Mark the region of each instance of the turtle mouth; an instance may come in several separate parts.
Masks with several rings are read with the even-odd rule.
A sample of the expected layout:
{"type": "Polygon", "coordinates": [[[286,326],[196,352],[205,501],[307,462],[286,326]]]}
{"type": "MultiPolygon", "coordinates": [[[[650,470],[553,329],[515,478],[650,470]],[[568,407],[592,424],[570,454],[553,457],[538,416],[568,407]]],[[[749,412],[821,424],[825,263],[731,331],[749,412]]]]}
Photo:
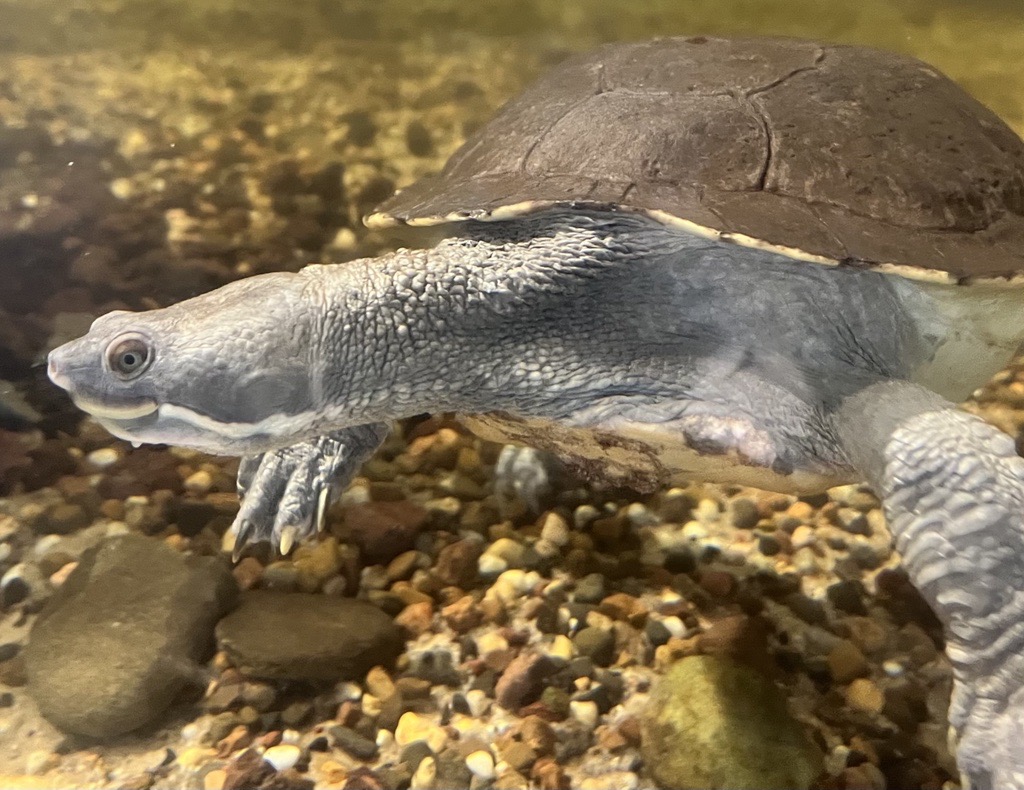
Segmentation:
{"type": "MultiPolygon", "coordinates": [[[[64,386],[68,390],[72,400],[77,407],[98,419],[120,422],[131,422],[155,414],[158,410],[159,406],[156,401],[147,398],[121,404],[100,404],[64,386]]],[[[58,386],[62,386],[60,382],[54,381],[58,386]]]]}

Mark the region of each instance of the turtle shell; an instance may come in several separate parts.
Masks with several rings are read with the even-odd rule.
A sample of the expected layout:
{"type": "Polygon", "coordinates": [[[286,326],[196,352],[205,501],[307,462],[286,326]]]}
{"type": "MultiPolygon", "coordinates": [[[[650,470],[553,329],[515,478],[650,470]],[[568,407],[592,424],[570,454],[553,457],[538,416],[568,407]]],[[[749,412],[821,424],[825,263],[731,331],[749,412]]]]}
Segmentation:
{"type": "Polygon", "coordinates": [[[372,226],[506,219],[553,206],[640,211],[690,231],[824,263],[880,268],[914,278],[949,282],[1024,281],[1024,142],[1000,119],[937,70],[911,57],[866,48],[788,39],[734,40],[696,37],[613,44],[563,62],[504,107],[458,149],[438,175],[422,179],[382,204],[366,221],[372,226]]]}

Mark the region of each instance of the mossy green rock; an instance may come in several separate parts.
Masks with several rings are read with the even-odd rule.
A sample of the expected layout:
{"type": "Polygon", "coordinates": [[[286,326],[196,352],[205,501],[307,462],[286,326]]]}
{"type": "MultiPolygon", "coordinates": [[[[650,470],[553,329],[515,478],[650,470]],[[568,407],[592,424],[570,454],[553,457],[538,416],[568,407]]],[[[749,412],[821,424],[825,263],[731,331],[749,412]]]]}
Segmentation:
{"type": "Polygon", "coordinates": [[[784,695],[772,682],[759,673],[728,658],[713,656],[692,656],[675,663],[655,687],[643,719],[643,754],[648,774],[663,788],[703,790],[797,790],[808,787],[822,769],[822,756],[797,721],[790,715],[784,695]]]}

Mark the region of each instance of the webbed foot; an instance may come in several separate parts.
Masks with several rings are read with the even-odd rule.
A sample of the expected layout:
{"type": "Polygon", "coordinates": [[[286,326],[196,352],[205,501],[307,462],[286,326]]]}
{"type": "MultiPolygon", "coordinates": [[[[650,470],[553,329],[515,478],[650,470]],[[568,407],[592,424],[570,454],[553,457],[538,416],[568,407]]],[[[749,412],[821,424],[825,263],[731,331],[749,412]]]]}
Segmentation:
{"type": "Polygon", "coordinates": [[[533,448],[515,445],[504,445],[496,462],[494,488],[498,504],[503,513],[516,511],[518,502],[523,503],[533,513],[540,513],[550,500],[565,472],[564,464],[554,455],[533,448]]]}
{"type": "Polygon", "coordinates": [[[325,512],[334,494],[346,485],[387,436],[389,426],[382,422],[342,430],[264,454],[244,458],[239,467],[238,490],[243,501],[231,529],[235,536],[234,559],[238,558],[249,544],[267,541],[284,556],[296,544],[310,538],[322,529],[325,512]]]}

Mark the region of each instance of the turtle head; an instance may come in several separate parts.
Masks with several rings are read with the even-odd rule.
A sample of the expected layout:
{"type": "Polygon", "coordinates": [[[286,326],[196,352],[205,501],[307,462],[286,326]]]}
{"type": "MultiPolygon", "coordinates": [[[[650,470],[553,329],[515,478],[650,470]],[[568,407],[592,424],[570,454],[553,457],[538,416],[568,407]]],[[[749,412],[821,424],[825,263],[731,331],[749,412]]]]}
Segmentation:
{"type": "Polygon", "coordinates": [[[114,311],[97,319],[85,336],[54,349],[48,357],[49,378],[115,436],[136,443],[167,443],[213,453],[240,455],[267,450],[306,433],[313,408],[310,383],[309,344],[310,328],[305,320],[301,282],[294,274],[274,273],[242,280],[167,308],[143,312],[114,311]]]}

